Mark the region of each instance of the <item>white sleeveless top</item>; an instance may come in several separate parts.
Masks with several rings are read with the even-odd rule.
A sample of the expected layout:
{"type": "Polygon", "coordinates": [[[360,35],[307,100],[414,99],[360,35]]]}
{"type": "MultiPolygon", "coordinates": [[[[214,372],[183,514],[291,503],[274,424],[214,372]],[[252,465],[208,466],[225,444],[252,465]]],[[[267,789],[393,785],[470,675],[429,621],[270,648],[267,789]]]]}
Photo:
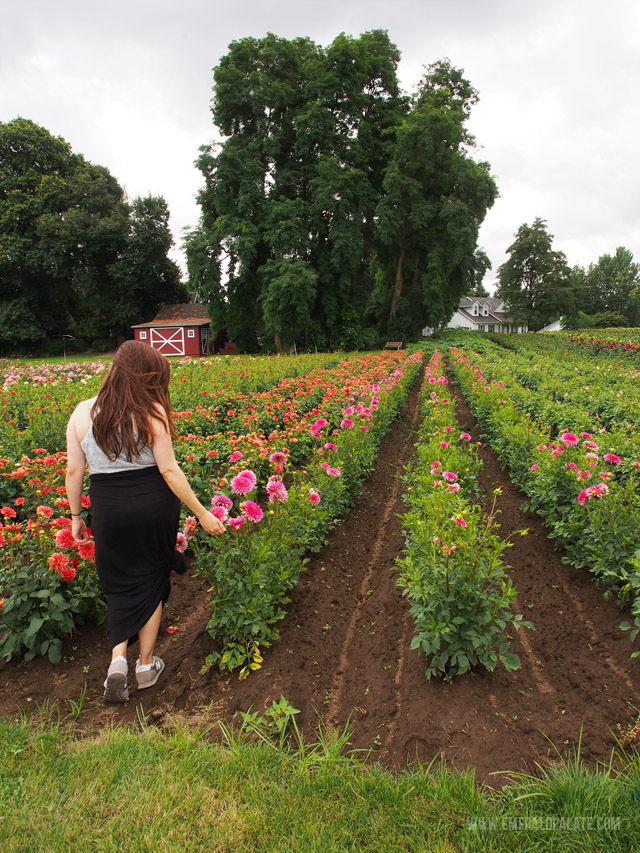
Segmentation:
{"type": "MultiPolygon", "coordinates": [[[[144,447],[139,455],[130,461],[122,454],[114,460],[110,459],[98,445],[93,434],[93,421],[90,420],[89,428],[81,443],[89,468],[89,474],[115,473],[149,467],[156,465],[151,446],[144,447]]],[[[97,395],[89,400],[93,408],[97,395]]]]}

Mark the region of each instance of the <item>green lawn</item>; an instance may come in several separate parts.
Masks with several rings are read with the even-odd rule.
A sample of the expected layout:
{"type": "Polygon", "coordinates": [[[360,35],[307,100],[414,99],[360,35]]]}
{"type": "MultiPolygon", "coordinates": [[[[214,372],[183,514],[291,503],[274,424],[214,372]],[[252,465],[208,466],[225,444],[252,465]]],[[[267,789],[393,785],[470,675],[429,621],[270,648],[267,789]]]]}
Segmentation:
{"type": "Polygon", "coordinates": [[[231,851],[235,853],[330,851],[484,851],[608,851],[640,850],[640,756],[623,754],[617,775],[610,768],[594,774],[575,762],[566,762],[540,780],[520,778],[498,793],[476,786],[473,775],[419,767],[397,775],[342,752],[346,738],[337,736],[301,749],[281,741],[264,721],[235,735],[219,727],[192,729],[182,725],[164,733],[146,725],[134,730],[113,729],[90,740],[77,741],[41,716],[40,724],[0,721],[0,848],[5,853],[18,851],[231,851]]]}

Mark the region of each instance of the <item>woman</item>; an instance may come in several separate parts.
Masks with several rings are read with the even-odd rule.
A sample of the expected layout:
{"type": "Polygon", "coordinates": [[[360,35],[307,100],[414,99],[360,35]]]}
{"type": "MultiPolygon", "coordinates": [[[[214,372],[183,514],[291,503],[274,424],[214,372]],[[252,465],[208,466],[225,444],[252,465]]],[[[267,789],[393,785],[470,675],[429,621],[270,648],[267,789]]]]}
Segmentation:
{"type": "Polygon", "coordinates": [[[67,425],[67,457],[66,489],[72,518],[72,533],[77,544],[88,542],[88,533],[80,510],[85,469],[89,466],[91,507],[97,571],[107,602],[107,621],[112,657],[104,687],[104,701],[110,704],[128,701],[126,648],[130,642],[139,641],[139,657],[135,667],[138,689],[154,686],[165,666],[161,658],[153,654],[163,607],[169,595],[171,569],[181,569],[181,556],[175,549],[182,500],[210,535],[224,532],[224,525],[200,503],[176,461],[171,441],[177,435],[171,417],[168,360],[145,342],[127,341],[119,348],[97,397],[79,403],[67,425]]]}

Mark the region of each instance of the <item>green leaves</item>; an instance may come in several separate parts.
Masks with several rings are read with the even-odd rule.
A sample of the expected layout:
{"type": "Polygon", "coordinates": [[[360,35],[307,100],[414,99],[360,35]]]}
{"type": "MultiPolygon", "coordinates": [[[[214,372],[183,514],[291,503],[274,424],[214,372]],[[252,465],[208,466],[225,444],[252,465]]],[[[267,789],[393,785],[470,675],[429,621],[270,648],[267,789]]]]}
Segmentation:
{"type": "Polygon", "coordinates": [[[406,553],[397,563],[398,583],[409,600],[416,633],[410,646],[427,657],[426,677],[444,674],[447,678],[462,674],[478,664],[492,671],[499,661],[509,671],[520,666],[519,657],[509,652],[510,628],[533,627],[510,609],[516,592],[500,558],[508,544],[497,535],[495,501],[487,516],[470,500],[476,493],[475,477],[479,465],[475,445],[461,435],[452,406],[440,404],[439,397],[427,390],[443,384],[439,354],[436,350],[429,365],[422,403],[424,418],[417,447],[417,461],[404,479],[411,488],[404,497],[411,507],[404,517],[406,553]]]}

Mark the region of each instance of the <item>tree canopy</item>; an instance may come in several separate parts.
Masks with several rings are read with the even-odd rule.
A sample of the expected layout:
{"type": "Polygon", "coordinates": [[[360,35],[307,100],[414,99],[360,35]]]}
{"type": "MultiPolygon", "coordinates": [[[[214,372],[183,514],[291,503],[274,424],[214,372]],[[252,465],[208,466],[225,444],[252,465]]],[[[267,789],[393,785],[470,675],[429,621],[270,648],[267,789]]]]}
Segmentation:
{"type": "MultiPolygon", "coordinates": [[[[629,325],[637,326],[640,322],[640,264],[634,261],[632,252],[624,247],[618,247],[613,255],[605,254],[600,257],[597,263],[590,264],[587,270],[580,268],[574,270],[581,307],[584,312],[589,315],[615,314],[624,317],[629,325]]],[[[599,320],[598,325],[605,321],[599,320]]]]}
{"type": "Polygon", "coordinates": [[[473,141],[463,126],[478,94],[447,60],[431,66],[412,100],[400,92],[396,73],[400,54],[385,32],[378,29],[355,38],[341,34],[325,49],[304,38],[289,40],[273,35],[234,41],[214,72],[213,118],[225,141],[202,147],[197,164],[205,181],[199,197],[202,218],[185,240],[190,284],[207,301],[215,332],[224,327],[243,349],[252,350],[273,340],[278,346],[364,347],[404,322],[415,332],[424,325],[447,320],[474,279],[477,230],[497,191],[487,166],[470,157],[473,141]]]}
{"type": "Polygon", "coordinates": [[[137,199],[129,205],[119,184],[106,168],[92,164],[73,152],[66,141],[29,120],[21,118],[0,125],[0,348],[32,347],[59,335],[72,334],[88,338],[130,335],[130,323],[149,319],[162,302],[185,298],[178,269],[166,256],[171,244],[166,204],[163,199],[137,199]]]}
{"type": "Polygon", "coordinates": [[[532,225],[524,224],[518,229],[514,242],[506,249],[510,257],[498,270],[499,284],[496,295],[505,300],[509,310],[516,321],[526,323],[531,330],[538,330],[560,315],[573,313],[575,309],[575,297],[569,270],[564,253],[553,249],[553,236],[547,231],[545,219],[536,218],[532,225]]]}

